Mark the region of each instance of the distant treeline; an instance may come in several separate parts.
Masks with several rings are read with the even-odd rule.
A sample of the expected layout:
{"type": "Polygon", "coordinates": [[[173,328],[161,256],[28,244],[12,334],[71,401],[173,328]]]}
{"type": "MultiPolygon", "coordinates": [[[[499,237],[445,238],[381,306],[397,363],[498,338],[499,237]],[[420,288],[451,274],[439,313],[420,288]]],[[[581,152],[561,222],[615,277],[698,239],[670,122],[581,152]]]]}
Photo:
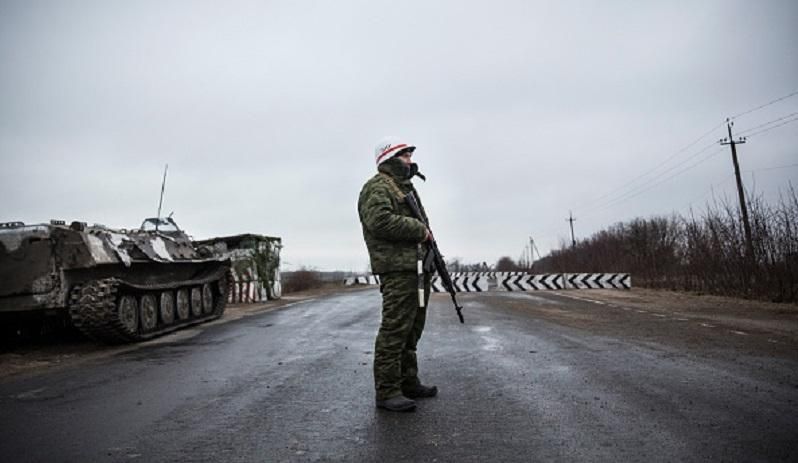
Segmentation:
{"type": "Polygon", "coordinates": [[[776,205],[770,205],[758,198],[749,201],[748,208],[752,232],[753,256],[746,252],[745,235],[738,206],[727,200],[712,202],[704,211],[685,217],[678,215],[634,220],[614,225],[582,241],[578,241],[574,247],[567,245],[536,262],[531,270],[536,273],[631,272],[634,286],[694,291],[705,293],[763,299],[779,302],[798,302],[798,198],[792,186],[776,205]]]}
{"type": "Polygon", "coordinates": [[[311,268],[304,267],[295,271],[285,271],[281,272],[281,276],[283,291],[288,293],[318,288],[326,285],[338,283],[342,284],[346,278],[359,275],[352,272],[340,271],[319,271],[311,268]]]}

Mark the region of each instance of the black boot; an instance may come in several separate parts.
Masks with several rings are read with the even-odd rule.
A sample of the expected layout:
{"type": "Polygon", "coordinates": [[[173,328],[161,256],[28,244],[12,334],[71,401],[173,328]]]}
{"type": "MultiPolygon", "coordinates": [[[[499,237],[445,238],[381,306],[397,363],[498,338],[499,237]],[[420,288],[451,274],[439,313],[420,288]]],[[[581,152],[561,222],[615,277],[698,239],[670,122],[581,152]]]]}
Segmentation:
{"type": "Polygon", "coordinates": [[[412,388],[403,389],[403,394],[407,397],[412,399],[436,397],[438,390],[436,386],[426,386],[419,384],[412,388]]]}
{"type": "Polygon", "coordinates": [[[407,412],[414,411],[416,407],[416,402],[402,395],[398,395],[385,400],[376,400],[376,407],[392,411],[407,412]]]}

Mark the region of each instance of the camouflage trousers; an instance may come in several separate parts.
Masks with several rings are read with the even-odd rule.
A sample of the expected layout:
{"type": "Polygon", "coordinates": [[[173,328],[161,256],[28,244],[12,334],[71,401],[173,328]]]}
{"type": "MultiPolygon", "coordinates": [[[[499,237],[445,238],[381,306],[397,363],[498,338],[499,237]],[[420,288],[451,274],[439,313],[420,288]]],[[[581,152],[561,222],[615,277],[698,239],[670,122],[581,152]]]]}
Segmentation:
{"type": "Polygon", "coordinates": [[[393,272],[380,275],[383,303],[381,324],[376,338],[374,356],[374,377],[377,400],[384,400],[401,394],[403,388],[411,388],[419,384],[416,348],[425,325],[427,306],[430,290],[430,274],[424,274],[425,298],[424,307],[419,307],[418,298],[418,275],[414,272],[393,272]]]}

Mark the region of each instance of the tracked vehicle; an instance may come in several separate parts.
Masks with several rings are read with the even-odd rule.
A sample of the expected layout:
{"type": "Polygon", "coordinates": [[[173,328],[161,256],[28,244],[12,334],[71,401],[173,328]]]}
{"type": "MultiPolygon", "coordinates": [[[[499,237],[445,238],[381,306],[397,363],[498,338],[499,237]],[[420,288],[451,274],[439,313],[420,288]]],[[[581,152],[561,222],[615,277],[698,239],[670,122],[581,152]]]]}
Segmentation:
{"type": "Polygon", "coordinates": [[[229,259],[216,256],[208,248],[195,245],[171,218],[145,219],[138,230],[112,229],[104,226],[73,222],[69,225],[61,221],[53,221],[49,224],[28,225],[18,222],[0,224],[0,316],[7,320],[32,314],[62,317],[88,337],[110,343],[124,343],[146,340],[174,330],[220,317],[226,305],[230,264],[229,259]]]}

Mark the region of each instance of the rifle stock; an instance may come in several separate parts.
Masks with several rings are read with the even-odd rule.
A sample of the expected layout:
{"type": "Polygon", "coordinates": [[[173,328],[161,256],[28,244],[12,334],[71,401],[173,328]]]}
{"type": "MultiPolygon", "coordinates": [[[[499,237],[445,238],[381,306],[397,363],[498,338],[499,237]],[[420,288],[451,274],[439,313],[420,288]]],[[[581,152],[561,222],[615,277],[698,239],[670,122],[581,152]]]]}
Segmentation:
{"type": "MultiPolygon", "coordinates": [[[[428,260],[431,258],[434,269],[440,276],[443,287],[450,295],[457,313],[460,322],[464,324],[464,318],[462,314],[462,307],[457,303],[456,296],[456,291],[448,271],[443,257],[438,248],[434,235],[428,244],[428,253],[424,261],[426,270],[428,267],[428,260]]],[[[429,229],[429,223],[421,212],[420,208],[414,194],[411,192],[404,197],[416,218],[422,222],[429,229]]]]}

